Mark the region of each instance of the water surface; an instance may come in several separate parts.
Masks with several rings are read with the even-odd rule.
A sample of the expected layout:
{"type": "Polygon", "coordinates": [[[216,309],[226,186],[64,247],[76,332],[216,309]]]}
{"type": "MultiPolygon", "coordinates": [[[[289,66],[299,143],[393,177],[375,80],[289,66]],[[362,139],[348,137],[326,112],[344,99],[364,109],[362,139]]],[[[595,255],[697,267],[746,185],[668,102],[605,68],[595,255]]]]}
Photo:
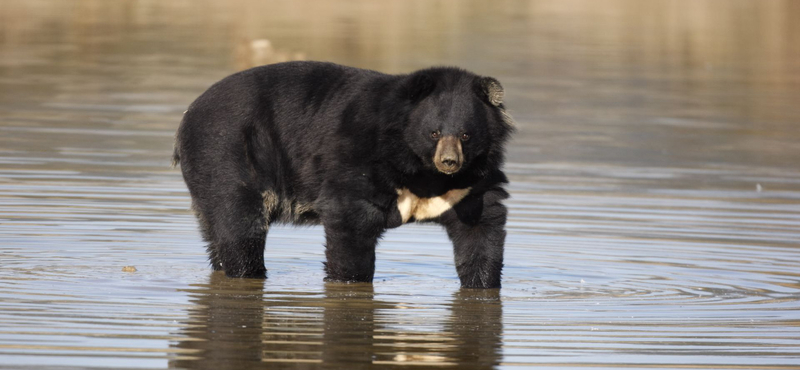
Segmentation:
{"type": "Polygon", "coordinates": [[[779,369],[800,367],[800,94],[800,3],[793,1],[388,1],[300,1],[276,3],[249,1],[34,1],[0,2],[0,367],[25,369],[106,368],[426,368],[660,368],[779,369]],[[507,104],[520,127],[508,149],[511,200],[502,291],[460,291],[448,239],[438,226],[408,225],[388,232],[379,246],[375,284],[323,284],[322,228],[273,228],[267,240],[268,281],[233,280],[210,272],[179,170],[169,169],[173,133],[187,105],[212,83],[230,73],[262,63],[299,58],[323,60],[400,74],[432,65],[456,65],[498,78],[506,86],[507,104]]]}

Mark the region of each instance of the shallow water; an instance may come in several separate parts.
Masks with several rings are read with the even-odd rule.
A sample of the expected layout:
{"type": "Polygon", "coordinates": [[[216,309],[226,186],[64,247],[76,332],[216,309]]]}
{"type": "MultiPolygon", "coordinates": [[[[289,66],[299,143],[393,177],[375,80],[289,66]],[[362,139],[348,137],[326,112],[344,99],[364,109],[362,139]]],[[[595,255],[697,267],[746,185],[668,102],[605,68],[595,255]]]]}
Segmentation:
{"type": "Polygon", "coordinates": [[[264,3],[252,1],[33,1],[0,2],[0,368],[316,368],[375,368],[443,366],[462,368],[797,368],[800,363],[800,91],[800,3],[792,1],[696,1],[306,2],[264,3]],[[268,281],[233,280],[210,273],[179,171],[169,168],[172,136],[186,106],[216,79],[252,65],[294,58],[318,59],[398,73],[436,64],[455,64],[502,80],[519,129],[508,150],[511,199],[503,290],[499,291],[459,291],[448,240],[438,226],[410,225],[389,231],[378,248],[376,280],[372,285],[323,284],[321,262],[324,258],[321,228],[274,228],[267,238],[268,281]],[[269,39],[276,51],[265,50],[263,39],[269,39]]]}

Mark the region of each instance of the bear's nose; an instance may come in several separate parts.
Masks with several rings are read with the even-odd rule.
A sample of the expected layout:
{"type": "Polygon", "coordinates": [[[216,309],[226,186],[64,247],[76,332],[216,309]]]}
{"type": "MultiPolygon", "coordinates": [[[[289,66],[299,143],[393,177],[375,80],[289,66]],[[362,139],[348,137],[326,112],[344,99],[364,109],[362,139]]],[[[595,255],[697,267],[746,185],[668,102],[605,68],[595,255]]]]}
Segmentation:
{"type": "Polygon", "coordinates": [[[447,136],[440,139],[437,145],[436,152],[434,159],[434,164],[439,171],[446,174],[452,174],[460,170],[463,163],[461,143],[459,139],[454,136],[447,136]]]}

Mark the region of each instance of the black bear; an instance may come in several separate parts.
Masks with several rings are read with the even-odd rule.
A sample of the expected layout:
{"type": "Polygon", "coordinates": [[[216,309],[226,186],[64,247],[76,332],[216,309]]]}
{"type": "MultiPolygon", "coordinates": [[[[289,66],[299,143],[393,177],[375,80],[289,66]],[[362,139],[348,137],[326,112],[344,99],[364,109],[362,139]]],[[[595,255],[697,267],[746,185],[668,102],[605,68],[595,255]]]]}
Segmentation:
{"type": "Polygon", "coordinates": [[[272,223],[323,224],[326,238],[326,281],[371,282],[374,274],[376,244],[386,229],[412,221],[436,222],[444,226],[454,246],[455,264],[463,288],[500,288],[507,210],[501,202],[509,196],[503,187],[508,181],[502,170],[504,145],[513,129],[513,121],[503,105],[503,89],[496,79],[477,75],[458,68],[436,67],[398,76],[322,62],[288,62],[252,68],[227,77],[212,86],[188,107],[177,133],[173,164],[180,164],[207,247],[211,267],[232,277],[265,278],[264,251],[268,229],[272,223]]]}

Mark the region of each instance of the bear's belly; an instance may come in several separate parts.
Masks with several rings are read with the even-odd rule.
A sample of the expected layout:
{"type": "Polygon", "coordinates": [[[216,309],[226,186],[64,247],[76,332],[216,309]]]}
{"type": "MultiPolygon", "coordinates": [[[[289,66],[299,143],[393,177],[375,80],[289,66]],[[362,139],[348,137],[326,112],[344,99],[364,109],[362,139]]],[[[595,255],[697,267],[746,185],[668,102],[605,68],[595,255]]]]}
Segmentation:
{"type": "Polygon", "coordinates": [[[407,188],[397,189],[398,197],[397,204],[403,223],[408,222],[412,217],[418,221],[435,218],[441,215],[463,199],[469,192],[471,188],[461,189],[453,189],[438,197],[424,198],[417,197],[407,188]]]}

